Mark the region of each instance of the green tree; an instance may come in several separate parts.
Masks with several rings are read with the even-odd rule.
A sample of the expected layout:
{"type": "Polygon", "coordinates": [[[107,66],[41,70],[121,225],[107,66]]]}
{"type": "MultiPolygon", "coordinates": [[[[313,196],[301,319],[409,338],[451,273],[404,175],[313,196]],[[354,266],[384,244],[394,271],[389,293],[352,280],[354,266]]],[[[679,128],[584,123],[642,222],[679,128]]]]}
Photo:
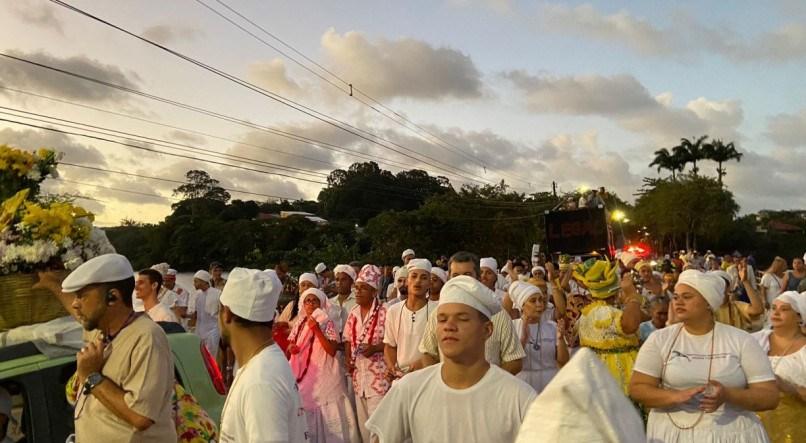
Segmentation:
{"type": "Polygon", "coordinates": [[[739,207],[735,201],[731,192],[725,189],[715,179],[691,175],[675,181],[656,180],[643,191],[635,204],[635,217],[639,224],[650,227],[650,231],[664,238],[664,245],[671,245],[669,249],[676,248],[678,240],[682,240],[688,250],[696,248],[699,239],[711,244],[719,240],[720,236],[733,221],[739,207]]]}
{"type": "Polygon", "coordinates": [[[177,196],[181,196],[183,200],[200,199],[205,199],[218,201],[225,203],[229,201],[230,195],[225,189],[221,187],[219,181],[210,177],[206,171],[200,170],[191,170],[186,173],[187,182],[173,190],[173,195],[177,196]]]}
{"type": "Polygon", "coordinates": [[[723,163],[732,160],[741,161],[743,154],[737,151],[733,142],[730,142],[726,144],[720,139],[716,139],[704,147],[706,158],[718,163],[716,170],[718,174],[718,181],[721,185],[722,180],[726,173],[723,163]]]}

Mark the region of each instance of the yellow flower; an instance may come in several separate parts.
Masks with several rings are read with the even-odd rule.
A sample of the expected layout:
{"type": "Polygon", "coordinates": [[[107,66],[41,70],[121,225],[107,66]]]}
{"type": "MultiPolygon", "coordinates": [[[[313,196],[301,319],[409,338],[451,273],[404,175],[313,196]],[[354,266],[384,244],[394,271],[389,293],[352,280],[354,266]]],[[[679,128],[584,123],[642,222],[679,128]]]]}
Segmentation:
{"type": "Polygon", "coordinates": [[[70,237],[73,241],[83,240],[89,237],[91,230],[91,223],[94,219],[93,215],[82,208],[66,202],[59,202],[51,203],[47,208],[36,203],[30,202],[26,204],[26,212],[22,220],[23,226],[31,232],[33,239],[47,239],[59,243],[70,237]]]}
{"type": "Polygon", "coordinates": [[[17,211],[29,194],[30,189],[24,189],[2,203],[2,206],[0,212],[0,231],[11,223],[17,211]]]}

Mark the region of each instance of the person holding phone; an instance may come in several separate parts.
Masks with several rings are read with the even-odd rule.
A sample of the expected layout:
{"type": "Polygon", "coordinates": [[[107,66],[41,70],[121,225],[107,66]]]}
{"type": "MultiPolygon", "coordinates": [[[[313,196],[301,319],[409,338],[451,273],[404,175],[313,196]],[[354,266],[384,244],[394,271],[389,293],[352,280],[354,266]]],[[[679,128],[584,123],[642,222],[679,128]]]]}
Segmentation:
{"type": "Polygon", "coordinates": [[[328,300],[324,292],[316,288],[309,288],[300,297],[301,310],[297,321],[292,327],[289,339],[290,364],[298,385],[307,422],[309,440],[313,442],[340,441],[358,441],[360,437],[354,411],[347,394],[346,379],[343,367],[335,357],[340,339],[335,324],[327,315],[328,300]]]}

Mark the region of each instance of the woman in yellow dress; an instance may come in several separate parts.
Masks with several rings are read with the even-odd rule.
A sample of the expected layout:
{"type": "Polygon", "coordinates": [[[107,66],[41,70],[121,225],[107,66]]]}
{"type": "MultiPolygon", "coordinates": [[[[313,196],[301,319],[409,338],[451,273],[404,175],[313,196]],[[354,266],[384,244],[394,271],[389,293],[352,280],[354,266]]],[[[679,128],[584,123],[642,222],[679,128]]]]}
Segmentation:
{"type": "Polygon", "coordinates": [[[583,308],[582,315],[576,324],[581,346],[590,348],[595,352],[616,380],[626,396],[639,345],[637,333],[641,320],[641,302],[630,275],[626,273],[620,284],[617,272],[618,266],[602,260],[590,259],[574,268],[574,278],[588,289],[594,301],[583,308]]]}
{"type": "Polygon", "coordinates": [[[783,443],[806,442],[806,428],[803,424],[803,419],[806,415],[806,337],[800,329],[806,318],[806,293],[800,294],[794,291],[789,291],[781,294],[773,301],[770,319],[773,330],[764,330],[753,334],[767,354],[774,372],[781,395],[780,402],[776,409],[759,414],[772,443],[783,443]]]}

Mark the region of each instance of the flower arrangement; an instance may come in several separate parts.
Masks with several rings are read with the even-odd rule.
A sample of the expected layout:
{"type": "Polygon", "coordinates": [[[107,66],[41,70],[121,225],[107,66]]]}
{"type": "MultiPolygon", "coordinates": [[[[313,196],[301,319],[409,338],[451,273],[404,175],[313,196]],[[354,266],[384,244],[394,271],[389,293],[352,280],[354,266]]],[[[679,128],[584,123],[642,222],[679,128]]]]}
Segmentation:
{"type": "Polygon", "coordinates": [[[29,273],[44,268],[73,270],[85,261],[93,257],[114,251],[104,232],[92,226],[94,215],[76,204],[70,196],[39,196],[40,183],[50,176],[55,176],[57,163],[60,158],[54,151],[43,149],[32,153],[0,144],[0,195],[3,199],[0,209],[0,276],[18,273],[29,273]]]}

